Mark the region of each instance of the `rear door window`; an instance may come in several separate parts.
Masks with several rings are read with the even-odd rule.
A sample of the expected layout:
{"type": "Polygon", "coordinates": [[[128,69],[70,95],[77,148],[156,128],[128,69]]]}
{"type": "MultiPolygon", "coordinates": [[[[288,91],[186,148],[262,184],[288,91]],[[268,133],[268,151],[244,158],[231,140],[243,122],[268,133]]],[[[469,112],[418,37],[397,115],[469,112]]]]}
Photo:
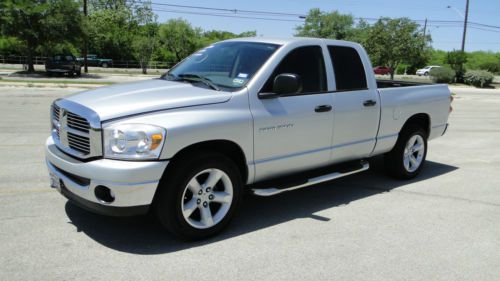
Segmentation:
{"type": "Polygon", "coordinates": [[[367,81],[364,66],[358,53],[354,48],[342,46],[328,46],[328,50],[331,58],[334,71],[337,91],[350,91],[367,89],[367,81]]]}

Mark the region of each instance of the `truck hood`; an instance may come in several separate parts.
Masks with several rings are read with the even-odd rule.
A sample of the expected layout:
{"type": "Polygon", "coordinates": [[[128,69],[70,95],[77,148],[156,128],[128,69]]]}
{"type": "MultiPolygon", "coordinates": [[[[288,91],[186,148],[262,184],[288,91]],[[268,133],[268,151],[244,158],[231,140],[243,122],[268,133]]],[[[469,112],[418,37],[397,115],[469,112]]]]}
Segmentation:
{"type": "Polygon", "coordinates": [[[82,92],[65,97],[68,100],[82,105],[89,108],[94,111],[99,115],[101,121],[137,114],[153,111],[170,109],[209,104],[222,103],[228,101],[232,95],[230,92],[217,91],[194,86],[189,83],[168,81],[161,79],[153,79],[144,81],[115,85],[82,92]]]}

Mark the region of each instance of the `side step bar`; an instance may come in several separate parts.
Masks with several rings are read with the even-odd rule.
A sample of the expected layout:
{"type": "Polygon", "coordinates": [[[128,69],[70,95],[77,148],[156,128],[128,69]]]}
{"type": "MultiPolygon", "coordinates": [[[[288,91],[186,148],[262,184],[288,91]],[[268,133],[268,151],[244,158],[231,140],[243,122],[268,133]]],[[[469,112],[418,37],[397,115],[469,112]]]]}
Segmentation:
{"type": "Polygon", "coordinates": [[[317,184],[325,182],[343,177],[357,173],[365,171],[369,169],[369,163],[365,161],[361,161],[355,168],[347,170],[343,170],[311,178],[307,179],[306,181],[296,185],[291,186],[289,185],[280,187],[280,186],[273,187],[267,188],[255,188],[251,189],[254,195],[266,197],[276,195],[285,192],[298,189],[317,184]]]}

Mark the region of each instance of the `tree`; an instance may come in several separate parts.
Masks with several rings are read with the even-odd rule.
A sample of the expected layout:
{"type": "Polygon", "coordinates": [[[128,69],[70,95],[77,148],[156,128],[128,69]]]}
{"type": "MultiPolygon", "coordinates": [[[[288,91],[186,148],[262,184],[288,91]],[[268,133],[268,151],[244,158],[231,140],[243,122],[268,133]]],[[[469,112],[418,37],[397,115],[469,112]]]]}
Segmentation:
{"type": "Polygon", "coordinates": [[[418,30],[418,25],[407,18],[398,18],[396,19],[380,18],[370,29],[364,45],[371,57],[372,61],[377,65],[383,65],[391,68],[391,79],[394,79],[394,72],[400,63],[418,59],[422,54],[428,44],[430,37],[428,36],[424,37],[422,33],[418,30]]]}
{"type": "Polygon", "coordinates": [[[313,37],[328,38],[342,40],[349,40],[354,34],[354,19],[352,15],[345,15],[335,11],[329,13],[320,11],[320,9],[316,8],[310,10],[303,25],[296,28],[296,36],[313,37]]]}
{"type": "Polygon", "coordinates": [[[158,32],[158,25],[155,23],[151,23],[146,25],[139,27],[133,39],[132,46],[134,57],[138,60],[142,70],[142,74],[147,74],[147,70],[152,57],[154,51],[158,44],[157,34],[158,32]]]}
{"type": "Polygon", "coordinates": [[[451,67],[455,72],[455,76],[456,82],[462,82],[463,80],[463,76],[465,72],[464,65],[467,61],[467,55],[464,51],[455,50],[447,53],[445,62],[451,66],[451,67]]]}
{"type": "Polygon", "coordinates": [[[179,61],[186,57],[200,47],[201,29],[198,28],[196,29],[191,26],[190,23],[185,20],[178,18],[180,19],[172,19],[161,25],[159,29],[159,38],[162,45],[169,51],[174,54],[177,61],[179,61]]]}
{"type": "Polygon", "coordinates": [[[25,52],[27,57],[28,71],[34,72],[33,58],[36,48],[44,45],[65,42],[76,42],[81,39],[82,29],[82,16],[79,7],[79,2],[71,0],[3,0],[0,6],[0,30],[3,35],[15,37],[25,45],[25,52]]]}

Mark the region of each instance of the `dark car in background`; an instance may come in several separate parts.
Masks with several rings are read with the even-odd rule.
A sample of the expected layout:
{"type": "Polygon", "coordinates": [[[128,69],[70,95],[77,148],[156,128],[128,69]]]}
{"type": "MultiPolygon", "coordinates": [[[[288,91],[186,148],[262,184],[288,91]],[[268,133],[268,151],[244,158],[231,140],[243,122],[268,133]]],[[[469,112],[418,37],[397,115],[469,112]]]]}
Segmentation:
{"type": "Polygon", "coordinates": [[[375,74],[382,75],[389,75],[391,71],[391,68],[383,66],[377,66],[373,68],[375,74]]]}
{"type": "Polygon", "coordinates": [[[53,74],[67,74],[70,76],[76,75],[79,76],[81,75],[81,66],[74,56],[69,54],[58,54],[47,58],[45,65],[46,72],[50,76],[53,74]]]}
{"type": "MultiPolygon", "coordinates": [[[[87,56],[87,65],[90,66],[94,66],[106,68],[108,67],[112,67],[113,63],[112,59],[108,59],[100,58],[96,55],[90,54],[88,55],[87,56]]],[[[84,58],[82,57],[78,57],[77,60],[83,65],[84,62],[84,58]]]]}

